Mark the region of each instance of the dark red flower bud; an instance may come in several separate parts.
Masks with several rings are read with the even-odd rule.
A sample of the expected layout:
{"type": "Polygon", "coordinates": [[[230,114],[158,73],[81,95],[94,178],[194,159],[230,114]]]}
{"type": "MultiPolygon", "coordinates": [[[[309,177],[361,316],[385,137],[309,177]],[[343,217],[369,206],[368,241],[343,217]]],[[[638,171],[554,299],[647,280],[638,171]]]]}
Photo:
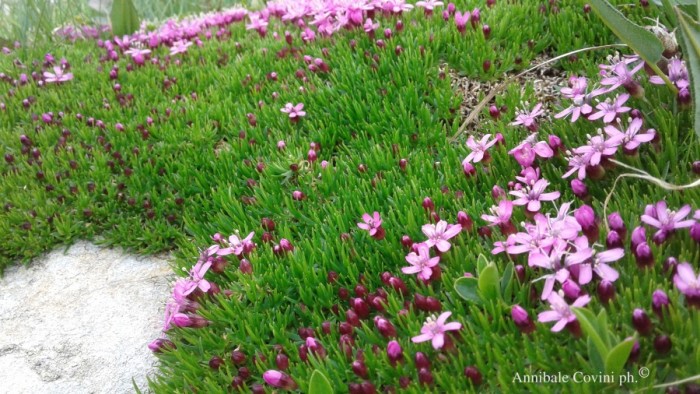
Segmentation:
{"type": "MultiPolygon", "coordinates": [[[[356,312],[352,309],[348,309],[346,312],[346,322],[351,325],[354,326],[359,326],[360,324],[360,318],[356,312]]],[[[369,310],[367,313],[369,314],[369,310]]]]}
{"type": "Polygon", "coordinates": [[[433,384],[434,380],[433,376],[430,370],[426,368],[421,368],[418,372],[418,374],[419,382],[423,385],[429,386],[433,384]]]}
{"type": "Polygon", "coordinates": [[[241,351],[237,349],[232,351],[231,355],[231,359],[234,364],[238,366],[243,365],[244,365],[247,359],[246,354],[241,351]]]}
{"type": "Polygon", "coordinates": [[[606,304],[615,297],[615,288],[612,282],[606,280],[602,280],[597,287],[597,293],[601,302],[604,304],[606,304]]]}
{"type": "Polygon", "coordinates": [[[652,323],[648,315],[642,309],[638,308],[633,311],[632,320],[632,324],[639,333],[643,336],[649,335],[652,331],[653,327],[652,323]]]}
{"type": "Polygon", "coordinates": [[[479,386],[482,382],[482,376],[478,369],[474,366],[467,366],[464,371],[464,375],[469,379],[474,386],[479,386]]]}
{"type": "Polygon", "coordinates": [[[414,359],[416,368],[420,370],[421,369],[428,369],[428,371],[431,367],[431,364],[427,356],[422,352],[416,352],[414,359]]]}
{"type": "Polygon", "coordinates": [[[361,298],[354,298],[351,302],[352,307],[359,317],[363,319],[369,317],[370,312],[370,308],[368,304],[361,298]]]}
{"type": "Polygon", "coordinates": [[[351,366],[353,371],[356,375],[365,379],[369,378],[368,377],[368,370],[364,362],[359,360],[354,360],[351,366]]]}
{"type": "Polygon", "coordinates": [[[672,343],[670,337],[666,335],[658,335],[654,340],[654,347],[656,351],[660,354],[664,354],[668,353],[671,349],[672,347],[672,343]]]}
{"type": "Polygon", "coordinates": [[[399,293],[404,296],[408,295],[408,290],[404,282],[399,278],[395,277],[391,277],[389,280],[389,284],[393,289],[399,293]]]}

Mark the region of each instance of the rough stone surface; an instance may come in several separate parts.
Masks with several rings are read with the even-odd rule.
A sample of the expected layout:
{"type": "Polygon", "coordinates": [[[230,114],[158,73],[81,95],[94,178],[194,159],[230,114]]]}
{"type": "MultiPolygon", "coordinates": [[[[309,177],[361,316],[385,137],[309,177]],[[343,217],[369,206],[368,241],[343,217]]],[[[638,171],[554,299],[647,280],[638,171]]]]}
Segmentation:
{"type": "Polygon", "coordinates": [[[78,242],[65,252],[63,247],[26,266],[17,266],[6,269],[4,277],[0,278],[0,393],[119,393],[134,392],[132,378],[141,390],[146,389],[146,376],[154,374],[157,361],[146,345],[160,334],[162,314],[173,279],[167,256],[149,257],[137,257],[116,249],[102,248],[86,242],[78,242]]]}

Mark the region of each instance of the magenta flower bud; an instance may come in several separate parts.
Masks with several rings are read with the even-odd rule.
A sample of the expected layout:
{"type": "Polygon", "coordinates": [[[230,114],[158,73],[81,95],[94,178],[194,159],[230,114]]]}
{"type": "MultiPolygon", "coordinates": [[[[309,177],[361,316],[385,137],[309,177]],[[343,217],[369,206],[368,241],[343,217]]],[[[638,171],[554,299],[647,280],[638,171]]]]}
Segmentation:
{"type": "Polygon", "coordinates": [[[223,241],[224,238],[220,233],[216,233],[211,237],[213,241],[218,243],[219,242],[223,241]]]}
{"type": "Polygon", "coordinates": [[[489,108],[489,113],[491,117],[495,120],[499,119],[501,114],[500,111],[497,106],[493,105],[492,104],[489,108]]]}
{"type": "Polygon", "coordinates": [[[21,135],[20,138],[20,143],[25,146],[31,146],[32,144],[32,142],[30,138],[25,135],[21,135]]]}
{"type": "Polygon", "coordinates": [[[118,131],[123,132],[125,129],[123,124],[121,123],[116,123],[115,125],[115,129],[118,131]]]}
{"type": "Polygon", "coordinates": [[[391,277],[389,280],[389,285],[396,291],[405,296],[406,295],[408,294],[408,290],[404,282],[399,278],[395,277],[391,277]]]}
{"type": "Polygon", "coordinates": [[[575,299],[578,298],[581,293],[581,289],[580,288],[576,283],[575,281],[567,279],[562,285],[562,288],[564,292],[565,296],[571,299],[575,299]]]}
{"type": "Polygon", "coordinates": [[[391,322],[384,318],[377,317],[374,322],[381,335],[387,338],[392,338],[398,336],[395,328],[391,322]]]}
{"type": "Polygon", "coordinates": [[[431,371],[429,369],[425,368],[421,368],[418,373],[419,382],[423,385],[428,386],[432,385],[434,382],[434,378],[431,371]]]}
{"type": "Polygon", "coordinates": [[[448,11],[450,15],[454,15],[456,11],[456,7],[454,3],[448,3],[447,7],[447,11],[448,11]]]}
{"type": "Polygon", "coordinates": [[[361,298],[355,298],[351,300],[351,304],[352,308],[359,317],[363,319],[369,317],[370,312],[370,308],[368,304],[361,298]]]}
{"type": "Polygon", "coordinates": [[[290,241],[284,238],[282,238],[279,243],[279,245],[282,249],[283,251],[290,252],[294,251],[294,247],[290,241]]]}
{"type": "Polygon", "coordinates": [[[634,251],[634,253],[637,265],[641,268],[648,268],[654,265],[655,261],[654,256],[650,247],[647,242],[642,242],[644,243],[639,244],[634,251]]]}
{"type": "Polygon", "coordinates": [[[296,390],[297,386],[296,382],[290,377],[284,373],[276,370],[268,370],[263,374],[263,378],[266,383],[272,387],[279,388],[287,390],[296,390]]]}
{"type": "Polygon", "coordinates": [[[672,347],[672,343],[670,338],[666,335],[658,335],[654,340],[654,347],[656,351],[660,354],[665,354],[669,352],[670,351],[672,347]]]}
{"type": "Polygon", "coordinates": [[[459,211],[457,215],[457,220],[458,224],[460,224],[462,228],[462,231],[467,232],[471,231],[473,227],[473,222],[472,220],[467,213],[463,211],[459,211]]]}
{"type": "Polygon", "coordinates": [[[696,243],[700,243],[700,222],[696,222],[693,226],[691,226],[689,231],[690,235],[690,236],[696,243]]]}
{"type": "Polygon", "coordinates": [[[465,368],[464,373],[465,377],[467,377],[475,387],[481,384],[482,380],[482,376],[478,369],[474,366],[469,366],[465,368]]]}
{"type": "Polygon", "coordinates": [[[286,148],[286,144],[284,140],[281,140],[277,142],[277,146],[278,150],[284,150],[286,148]]]}
{"type": "Polygon", "coordinates": [[[409,249],[413,246],[413,242],[409,236],[407,235],[403,235],[401,241],[402,245],[406,248],[410,248],[409,249]]]}
{"type": "Polygon", "coordinates": [[[474,166],[470,163],[468,162],[464,162],[463,164],[462,162],[463,170],[463,171],[466,177],[469,178],[475,175],[476,175],[476,170],[474,166]]]}
{"type": "Polygon", "coordinates": [[[632,324],[635,328],[642,336],[646,336],[650,334],[653,328],[652,323],[648,315],[642,310],[642,309],[638,308],[633,311],[632,320],[632,324]]]}
{"type": "Polygon", "coordinates": [[[678,264],[678,260],[675,257],[671,256],[667,258],[666,258],[663,263],[663,272],[665,273],[669,273],[673,275],[677,274],[676,273],[676,269],[678,264]]]}
{"type": "Polygon", "coordinates": [[[636,252],[637,246],[643,243],[646,243],[646,237],[645,228],[641,226],[637,226],[632,232],[631,237],[631,248],[632,252],[636,254],[636,252]]]}
{"type": "Polygon", "coordinates": [[[304,200],[306,196],[305,195],[304,193],[298,190],[294,190],[292,194],[292,198],[297,201],[299,201],[304,200]]]}
{"type": "Polygon", "coordinates": [[[289,366],[289,358],[284,354],[280,353],[276,355],[275,362],[275,363],[278,369],[283,371],[287,369],[289,366]]]}
{"type": "Polygon", "coordinates": [[[390,39],[392,36],[392,30],[390,28],[386,28],[384,31],[384,36],[386,39],[390,39]]]}
{"type": "Polygon", "coordinates": [[[241,259],[239,263],[239,269],[242,273],[247,274],[252,274],[253,270],[253,269],[252,265],[250,261],[246,259],[241,259]]]}
{"type": "Polygon", "coordinates": [[[470,21],[473,28],[476,28],[480,21],[480,9],[475,7],[471,13],[470,21]]]}
{"type": "Polygon", "coordinates": [[[506,193],[504,189],[497,185],[494,185],[491,192],[492,196],[493,199],[497,201],[506,198],[506,193]]]}
{"type": "Polygon", "coordinates": [[[597,287],[597,291],[599,298],[603,304],[606,304],[615,297],[615,288],[612,282],[606,280],[602,280],[597,287]]]}
{"type": "Polygon", "coordinates": [[[176,348],[175,344],[169,340],[164,338],[158,338],[149,343],[148,347],[152,352],[157,353],[161,353],[168,350],[176,348]]]}
{"type": "Polygon", "coordinates": [[[388,343],[387,348],[387,354],[391,364],[394,366],[403,359],[403,351],[400,345],[397,341],[393,340],[388,343]]]}
{"type": "Polygon", "coordinates": [[[612,212],[608,217],[608,224],[611,230],[613,230],[620,234],[621,237],[624,237],[626,235],[627,229],[621,216],[618,212],[612,212]]]}
{"type": "Polygon", "coordinates": [[[609,232],[606,238],[606,245],[607,249],[623,248],[623,240],[619,233],[613,230],[609,232]]]}
{"type": "Polygon", "coordinates": [[[307,337],[306,340],[306,346],[310,352],[318,358],[325,358],[326,354],[326,351],[322,344],[313,337],[307,337]]]}
{"type": "Polygon", "coordinates": [[[664,291],[660,290],[655,290],[652,295],[652,308],[655,313],[660,317],[658,318],[663,318],[663,309],[667,308],[669,304],[669,299],[667,295],[664,291]]]}
{"type": "Polygon", "coordinates": [[[486,39],[488,39],[489,38],[491,33],[491,29],[489,25],[488,24],[484,24],[482,27],[482,31],[485,38],[486,39]]]}
{"type": "Polygon", "coordinates": [[[307,159],[309,162],[313,162],[317,160],[317,154],[315,150],[311,149],[310,149],[307,154],[307,159]]]}
{"type": "MultiPolygon", "coordinates": [[[[494,135],[494,140],[495,138],[496,142],[495,146],[501,146],[505,145],[505,139],[502,133],[499,132],[494,135]]],[[[486,152],[485,156],[488,157],[488,152],[486,152]]]]}
{"type": "Polygon", "coordinates": [[[321,163],[321,167],[322,169],[326,169],[328,167],[329,163],[328,161],[324,160],[321,163]]]}
{"type": "Polygon", "coordinates": [[[583,232],[586,236],[590,242],[595,242],[598,238],[599,230],[594,211],[590,206],[584,204],[584,205],[580,207],[574,212],[574,216],[576,220],[582,228],[583,232]]]}
{"type": "Polygon", "coordinates": [[[559,150],[563,149],[562,141],[561,140],[558,136],[554,135],[549,135],[548,138],[548,144],[550,147],[555,153],[556,154],[559,150]]]}
{"type": "Polygon", "coordinates": [[[484,72],[488,72],[490,70],[491,66],[491,61],[487,59],[482,64],[482,68],[484,72]]]}
{"type": "Polygon", "coordinates": [[[416,352],[415,357],[415,365],[417,369],[430,369],[431,365],[431,364],[427,356],[422,352],[416,352]]]}
{"type": "Polygon", "coordinates": [[[698,161],[694,161],[691,166],[693,174],[700,175],[700,160],[696,160],[698,161]]]}
{"type": "Polygon", "coordinates": [[[182,313],[178,313],[173,316],[173,323],[178,327],[187,327],[191,325],[192,325],[192,321],[188,315],[182,313]]]}
{"type": "Polygon", "coordinates": [[[368,375],[368,370],[364,362],[360,360],[356,360],[352,362],[351,367],[354,373],[358,376],[364,379],[367,379],[369,374],[368,375]]]}
{"type": "Polygon", "coordinates": [[[525,334],[529,334],[533,332],[536,328],[533,321],[525,309],[518,305],[514,305],[511,310],[511,316],[514,322],[520,331],[525,334]]]}
{"type": "Polygon", "coordinates": [[[442,13],[442,17],[445,22],[449,21],[450,17],[449,11],[445,10],[442,13]]]}
{"type": "Polygon", "coordinates": [[[429,197],[425,197],[422,203],[422,205],[424,209],[429,211],[433,211],[435,207],[433,202],[431,198],[429,197]]]}

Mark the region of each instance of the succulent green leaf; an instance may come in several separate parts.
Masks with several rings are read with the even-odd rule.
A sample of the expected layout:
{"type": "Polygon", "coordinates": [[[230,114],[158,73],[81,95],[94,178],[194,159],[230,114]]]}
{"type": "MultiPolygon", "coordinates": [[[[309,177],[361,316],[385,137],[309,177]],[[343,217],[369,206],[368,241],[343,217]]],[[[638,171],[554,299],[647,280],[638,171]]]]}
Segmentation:
{"type": "Polygon", "coordinates": [[[481,295],[484,299],[493,300],[497,298],[500,294],[499,289],[499,275],[498,270],[495,264],[489,263],[480,273],[478,279],[478,287],[481,295]]]}
{"type": "Polygon", "coordinates": [[[471,277],[461,277],[456,280],[454,286],[456,291],[460,297],[467,301],[472,302],[478,305],[482,302],[481,298],[478,293],[478,279],[471,277]]]}
{"type": "Polygon", "coordinates": [[[132,0],[114,0],[110,16],[112,28],[112,33],[116,36],[120,36],[130,34],[138,30],[140,24],[138,15],[134,6],[132,0]]]}
{"type": "Polygon", "coordinates": [[[635,338],[629,338],[613,347],[608,353],[605,359],[605,372],[609,374],[612,373],[619,373],[623,368],[629,357],[635,342],[635,338]]]}
{"type": "Polygon", "coordinates": [[[512,295],[512,282],[514,271],[514,265],[512,261],[507,264],[505,268],[502,276],[500,282],[501,293],[504,299],[509,299],[512,295]]]}
{"type": "Polygon", "coordinates": [[[696,102],[700,97],[700,24],[677,6],[675,8],[680,29],[681,45],[689,72],[691,92],[694,102],[694,126],[696,135],[700,138],[700,107],[696,102]]]}
{"type": "Polygon", "coordinates": [[[487,257],[482,254],[480,254],[477,259],[477,264],[476,273],[480,273],[489,263],[487,257]]]}
{"type": "Polygon", "coordinates": [[[605,367],[604,362],[601,356],[595,346],[590,336],[587,339],[587,346],[589,359],[595,371],[604,371],[605,367]]]}
{"type": "Polygon", "coordinates": [[[333,387],[331,385],[328,379],[323,373],[318,370],[314,370],[312,374],[310,379],[308,393],[311,394],[330,394],[334,393],[333,387]]]}
{"type": "Polygon", "coordinates": [[[590,0],[589,3],[594,11],[622,42],[626,44],[644,60],[648,63],[654,65],[661,59],[664,48],[660,40],[654,34],[650,32],[626,18],[620,11],[606,0],[590,0]]]}
{"type": "Polygon", "coordinates": [[[607,329],[607,327],[601,327],[598,325],[598,321],[595,315],[588,309],[575,307],[571,309],[576,316],[582,329],[585,333],[592,341],[601,358],[606,359],[608,352],[608,348],[599,333],[603,329],[607,329]]]}

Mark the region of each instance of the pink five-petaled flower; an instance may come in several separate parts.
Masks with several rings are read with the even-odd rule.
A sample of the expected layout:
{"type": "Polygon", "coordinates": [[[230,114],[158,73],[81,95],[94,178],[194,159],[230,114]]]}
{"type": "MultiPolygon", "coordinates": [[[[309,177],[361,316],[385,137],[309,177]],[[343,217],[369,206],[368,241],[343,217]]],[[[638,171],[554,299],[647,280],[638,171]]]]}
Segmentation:
{"type": "Polygon", "coordinates": [[[372,33],[380,27],[379,23],[375,23],[371,18],[367,18],[363,26],[363,28],[366,33],[372,33]]]}
{"type": "Polygon", "coordinates": [[[487,150],[497,142],[498,140],[494,138],[493,140],[489,141],[491,134],[486,134],[477,142],[472,135],[467,139],[466,144],[471,150],[471,151],[463,161],[462,164],[474,162],[474,163],[478,163],[483,159],[488,158],[488,154],[487,150]]]}
{"type": "Polygon", "coordinates": [[[545,110],[542,110],[542,103],[537,103],[534,108],[530,111],[523,109],[517,112],[516,120],[509,124],[514,126],[521,125],[533,132],[537,131],[538,127],[536,120],[536,118],[543,114],[545,110]]]}
{"type": "Polygon", "coordinates": [[[459,234],[462,228],[459,224],[452,225],[448,228],[447,222],[441,219],[436,225],[426,224],[422,226],[422,231],[429,239],[424,243],[429,247],[435,246],[441,252],[446,252],[450,249],[451,245],[448,240],[459,234]]]}
{"type": "Polygon", "coordinates": [[[557,119],[565,118],[567,116],[571,115],[571,122],[574,123],[579,119],[581,115],[587,116],[594,110],[590,104],[591,94],[587,95],[580,94],[572,98],[572,105],[553,116],[557,119]]]}
{"type": "Polygon", "coordinates": [[[626,151],[633,151],[638,148],[640,144],[652,141],[655,136],[655,130],[649,129],[644,133],[639,133],[644,121],[640,118],[634,118],[630,123],[624,133],[616,127],[612,125],[608,125],[603,129],[608,136],[618,138],[622,138],[622,143],[626,151]]]}
{"type": "Polygon", "coordinates": [[[691,209],[690,205],[685,205],[676,212],[669,210],[668,209],[665,201],[660,201],[655,204],[654,210],[649,210],[649,212],[641,216],[641,221],[658,229],[654,236],[657,239],[664,240],[677,229],[690,227],[694,225],[695,221],[691,219],[683,220],[691,213],[691,209]]]}
{"type": "Polygon", "coordinates": [[[73,74],[64,72],[63,68],[59,66],[53,67],[54,73],[46,72],[43,73],[44,78],[46,83],[59,83],[69,81],[73,79],[73,74]]]}
{"type": "Polygon", "coordinates": [[[601,80],[600,84],[608,87],[605,93],[610,92],[622,86],[634,97],[643,97],[644,91],[640,84],[634,78],[634,74],[643,68],[645,62],[638,58],[628,58],[630,59],[621,60],[611,66],[607,67],[601,73],[605,77],[601,80]],[[631,71],[627,65],[633,63],[638,60],[638,64],[634,65],[631,71]],[[612,75],[607,72],[612,71],[612,75]]]}
{"type": "Polygon", "coordinates": [[[470,19],[471,15],[469,11],[465,11],[463,14],[459,11],[458,10],[455,14],[454,19],[457,29],[460,33],[464,33],[466,30],[466,26],[470,19]]]}
{"type": "Polygon", "coordinates": [[[419,7],[432,11],[435,7],[442,6],[445,4],[441,1],[433,0],[428,0],[426,1],[419,1],[414,4],[418,7],[419,7]]]}
{"type": "MultiPolygon", "coordinates": [[[[557,321],[557,322],[551,329],[552,332],[559,332],[569,323],[577,319],[576,317],[563,297],[556,292],[552,292],[547,299],[552,310],[542,312],[538,314],[538,321],[543,323],[557,321]]],[[[587,295],[579,297],[573,302],[572,306],[577,307],[582,307],[589,303],[591,298],[587,295]]]]}
{"type": "Polygon", "coordinates": [[[593,166],[599,165],[603,157],[613,156],[617,151],[618,147],[622,142],[624,135],[611,136],[607,141],[602,135],[596,135],[588,139],[588,144],[574,149],[574,153],[588,160],[588,163],[593,166]]]}
{"type": "Polygon", "coordinates": [[[181,53],[185,53],[192,44],[192,42],[184,40],[178,40],[173,43],[170,49],[170,56],[175,55],[181,53]]]}
{"type": "Polygon", "coordinates": [[[251,241],[255,232],[251,232],[244,239],[240,239],[238,235],[234,234],[229,237],[229,247],[225,248],[218,249],[216,252],[217,255],[223,256],[231,254],[238,256],[248,253],[255,248],[255,243],[251,241]]]}
{"type": "Polygon", "coordinates": [[[615,101],[611,103],[609,99],[603,102],[599,103],[596,107],[599,111],[593,114],[588,117],[589,120],[596,120],[602,118],[604,123],[612,123],[618,116],[620,114],[630,111],[632,108],[624,106],[625,102],[629,99],[630,95],[626,93],[616,97],[615,101]]]}
{"type": "Polygon", "coordinates": [[[513,201],[513,204],[518,206],[527,205],[527,210],[530,212],[537,212],[541,207],[541,201],[553,201],[560,197],[560,192],[556,191],[555,192],[543,193],[545,189],[550,183],[544,179],[540,179],[530,185],[525,187],[520,190],[513,190],[508,193],[519,198],[513,201]]]}
{"type": "Polygon", "coordinates": [[[497,206],[493,206],[490,208],[490,212],[493,215],[482,214],[481,218],[486,221],[489,222],[488,226],[500,226],[509,224],[512,215],[513,205],[511,201],[505,199],[501,199],[497,206]]]}
{"type": "Polygon", "coordinates": [[[190,271],[190,276],[193,282],[196,283],[196,287],[197,287],[204,292],[207,292],[211,287],[210,283],[204,278],[205,274],[212,265],[211,261],[200,260],[196,264],[190,271]]]}
{"type": "Polygon", "coordinates": [[[303,111],[304,107],[304,103],[299,103],[295,105],[291,103],[287,103],[284,108],[281,109],[281,112],[288,114],[289,118],[293,121],[295,121],[302,117],[304,117],[307,113],[303,111]]]}
{"type": "Polygon", "coordinates": [[[380,229],[382,224],[382,220],[379,213],[375,211],[371,217],[368,213],[362,214],[362,219],[364,223],[357,223],[357,226],[361,229],[369,231],[370,236],[375,236],[380,229]]]}
{"type": "Polygon", "coordinates": [[[700,273],[696,276],[691,265],[687,262],[677,265],[677,272],[674,278],[674,283],[677,289],[686,297],[686,301],[691,305],[695,305],[700,307],[700,273]]]}
{"type": "Polygon", "coordinates": [[[554,153],[553,151],[547,142],[541,141],[537,142],[537,133],[531,134],[517,146],[508,152],[509,154],[513,155],[520,165],[525,168],[529,167],[533,164],[536,157],[537,156],[545,159],[553,157],[554,153]]]}
{"type": "Polygon", "coordinates": [[[624,248],[616,248],[597,253],[596,250],[590,247],[587,237],[582,236],[577,238],[574,242],[576,246],[576,251],[565,258],[567,267],[578,266],[578,284],[583,285],[588,284],[592,279],[592,273],[595,272],[601,279],[612,283],[618,279],[619,273],[607,264],[621,259],[624,255],[624,248]]]}
{"type": "Polygon", "coordinates": [[[429,247],[424,244],[420,244],[417,248],[419,253],[413,252],[409,253],[405,258],[412,266],[402,268],[402,272],[406,274],[418,274],[418,278],[426,281],[430,279],[433,272],[432,268],[438,265],[440,260],[439,256],[431,258],[429,252],[429,247]]]}
{"type": "Polygon", "coordinates": [[[424,325],[421,330],[421,334],[412,338],[412,342],[417,343],[424,342],[430,340],[435,350],[440,349],[443,347],[445,340],[444,335],[445,331],[458,330],[462,327],[461,323],[455,322],[445,323],[452,313],[451,311],[443,312],[436,320],[434,316],[428,317],[424,325]]]}

